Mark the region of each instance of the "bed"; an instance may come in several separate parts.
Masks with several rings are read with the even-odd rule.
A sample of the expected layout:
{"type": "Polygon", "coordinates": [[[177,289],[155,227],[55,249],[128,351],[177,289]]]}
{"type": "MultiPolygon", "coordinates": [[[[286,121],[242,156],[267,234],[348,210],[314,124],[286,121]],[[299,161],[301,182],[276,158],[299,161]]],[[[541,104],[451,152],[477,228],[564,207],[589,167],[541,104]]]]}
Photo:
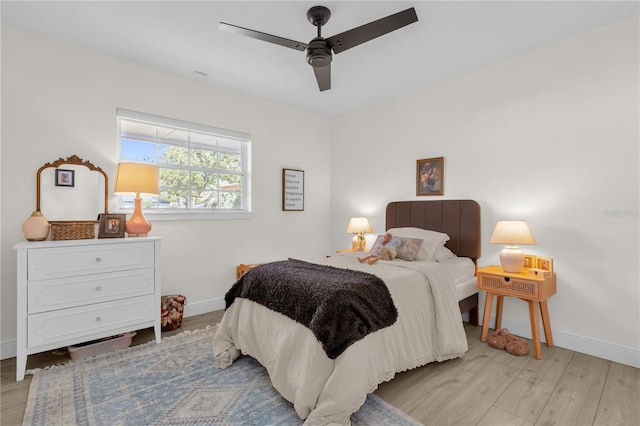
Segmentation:
{"type": "MultiPolygon", "coordinates": [[[[248,298],[237,297],[228,305],[213,341],[215,367],[226,368],[240,355],[251,355],[266,368],[274,388],[291,403],[299,416],[307,425],[350,424],[350,416],[364,404],[367,393],[373,392],[379,384],[392,379],[396,373],[437,361],[443,361],[463,356],[468,348],[460,312],[469,312],[469,321],[477,321],[477,295],[474,278],[477,260],[480,255],[480,206],[473,200],[440,200],[435,201],[403,201],[389,203],[386,210],[386,229],[395,235],[406,239],[419,238],[425,239],[414,262],[401,259],[381,260],[372,265],[357,261],[361,253],[339,253],[327,258],[308,260],[292,260],[305,267],[309,264],[345,271],[362,271],[383,281],[397,310],[397,319],[390,325],[373,331],[354,342],[337,354],[326,351],[326,347],[307,326],[248,298]],[[442,257],[440,262],[432,260],[437,256],[442,257]]],[[[252,274],[261,267],[257,267],[246,273],[247,279],[257,279],[252,274]]],[[[276,265],[265,265],[264,271],[276,265]]]]}

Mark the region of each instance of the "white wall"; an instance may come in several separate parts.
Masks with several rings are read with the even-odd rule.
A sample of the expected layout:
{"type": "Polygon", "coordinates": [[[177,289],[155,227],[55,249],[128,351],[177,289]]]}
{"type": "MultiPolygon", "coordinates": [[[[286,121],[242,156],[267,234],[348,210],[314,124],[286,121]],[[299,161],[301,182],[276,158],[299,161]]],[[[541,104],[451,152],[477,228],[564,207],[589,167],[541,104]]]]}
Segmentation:
{"type": "MultiPolygon", "coordinates": [[[[639,58],[638,17],[586,33],[370,108],[359,110],[334,120],[331,157],[333,245],[347,247],[350,239],[344,232],[349,216],[369,215],[376,234],[384,232],[384,208],[390,200],[429,199],[415,196],[415,165],[417,159],[445,156],[444,199],[476,199],[482,205],[482,256],[478,265],[497,264],[500,247],[487,242],[497,219],[527,219],[538,244],[523,247],[525,252],[553,258],[558,281],[558,293],[548,301],[556,345],[640,366],[639,227],[639,58]]],[[[530,337],[527,305],[516,299],[505,300],[503,323],[514,333],[530,337]]]]}
{"type": "Polygon", "coordinates": [[[117,155],[116,112],[117,107],[250,133],[253,138],[253,216],[246,220],[173,221],[154,221],[152,235],[163,236],[162,269],[162,294],[182,293],[188,297],[187,313],[224,308],[222,298],[235,279],[236,264],[282,259],[291,256],[321,257],[330,252],[330,166],[330,143],[328,135],[309,132],[309,128],[329,125],[328,119],[300,112],[241,94],[84,49],[47,40],[36,35],[2,25],[2,66],[1,247],[2,252],[1,303],[3,357],[8,356],[16,335],[16,257],[13,245],[22,240],[21,223],[35,210],[36,188],[36,170],[45,163],[75,154],[103,168],[110,177],[110,191],[113,191],[117,155]],[[305,171],[306,200],[304,212],[283,212],[281,208],[282,167],[299,168],[305,171]]]}

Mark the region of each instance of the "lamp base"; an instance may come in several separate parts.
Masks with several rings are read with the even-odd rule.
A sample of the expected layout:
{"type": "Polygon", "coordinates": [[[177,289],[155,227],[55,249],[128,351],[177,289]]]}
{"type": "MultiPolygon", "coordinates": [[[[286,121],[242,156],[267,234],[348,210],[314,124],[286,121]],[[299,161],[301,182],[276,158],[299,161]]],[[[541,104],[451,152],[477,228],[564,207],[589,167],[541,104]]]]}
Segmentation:
{"type": "Polygon", "coordinates": [[[354,237],[352,239],[352,250],[354,251],[358,251],[359,243],[359,241],[356,235],[354,233],[354,237]]]}
{"type": "Polygon", "coordinates": [[[144,237],[148,236],[148,234],[152,227],[151,225],[144,216],[141,209],[141,198],[134,198],[135,206],[134,211],[130,218],[126,222],[125,229],[129,237],[144,237]]]}
{"type": "Polygon", "coordinates": [[[502,268],[505,272],[516,273],[520,273],[524,265],[524,254],[519,247],[515,246],[506,246],[500,253],[500,260],[502,268]]]}
{"type": "Polygon", "coordinates": [[[146,237],[149,235],[147,234],[137,234],[127,233],[127,237],[146,237]]]}

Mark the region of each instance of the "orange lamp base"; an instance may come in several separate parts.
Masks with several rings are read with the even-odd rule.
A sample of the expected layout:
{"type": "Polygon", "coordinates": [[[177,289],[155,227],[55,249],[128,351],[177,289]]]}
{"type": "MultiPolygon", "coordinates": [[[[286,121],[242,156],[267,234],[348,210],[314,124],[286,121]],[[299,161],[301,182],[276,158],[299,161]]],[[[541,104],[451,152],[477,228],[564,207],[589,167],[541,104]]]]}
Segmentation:
{"type": "Polygon", "coordinates": [[[134,211],[130,218],[126,222],[125,228],[127,233],[129,237],[143,237],[147,236],[152,227],[145,217],[142,212],[141,205],[141,198],[135,198],[135,206],[134,211]]]}

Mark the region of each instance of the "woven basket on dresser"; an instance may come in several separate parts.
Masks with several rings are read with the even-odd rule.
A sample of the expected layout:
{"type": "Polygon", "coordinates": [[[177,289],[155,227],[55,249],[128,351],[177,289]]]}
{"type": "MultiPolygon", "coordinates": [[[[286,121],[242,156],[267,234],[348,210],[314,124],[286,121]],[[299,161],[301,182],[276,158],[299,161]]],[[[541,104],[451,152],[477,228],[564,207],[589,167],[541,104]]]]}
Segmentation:
{"type": "Polygon", "coordinates": [[[95,226],[98,221],[51,221],[51,240],[64,240],[87,239],[91,239],[95,238],[95,226]]]}

